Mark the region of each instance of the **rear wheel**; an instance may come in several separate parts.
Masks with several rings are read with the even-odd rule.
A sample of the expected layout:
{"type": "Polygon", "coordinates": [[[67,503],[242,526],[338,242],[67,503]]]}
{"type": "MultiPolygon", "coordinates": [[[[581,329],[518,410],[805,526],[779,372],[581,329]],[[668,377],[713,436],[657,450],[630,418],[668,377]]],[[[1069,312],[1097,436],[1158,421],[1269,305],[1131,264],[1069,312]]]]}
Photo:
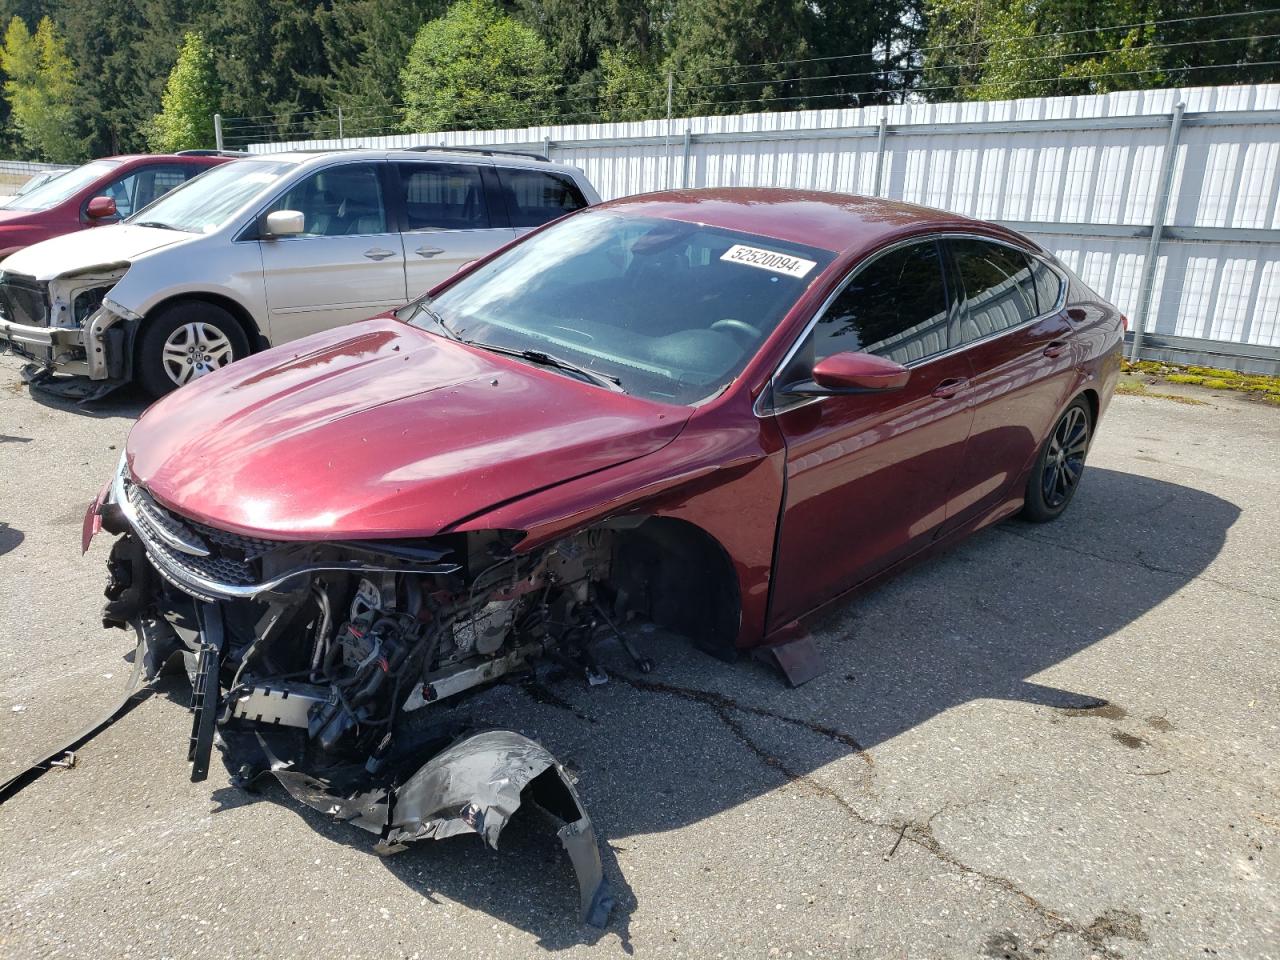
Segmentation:
{"type": "Polygon", "coordinates": [[[1045,522],[1055,519],[1063,513],[1073,497],[1081,479],[1091,436],[1091,419],[1089,406],[1084,398],[1077,398],[1061,415],[1042,447],[1028,482],[1023,513],[1024,518],[1034,522],[1045,522]]]}
{"type": "Polygon", "coordinates": [[[158,397],[247,355],[249,351],[248,339],[239,323],[230,313],[218,306],[200,301],[186,301],[169,305],[145,322],[138,348],[136,378],[152,397],[158,397]]]}

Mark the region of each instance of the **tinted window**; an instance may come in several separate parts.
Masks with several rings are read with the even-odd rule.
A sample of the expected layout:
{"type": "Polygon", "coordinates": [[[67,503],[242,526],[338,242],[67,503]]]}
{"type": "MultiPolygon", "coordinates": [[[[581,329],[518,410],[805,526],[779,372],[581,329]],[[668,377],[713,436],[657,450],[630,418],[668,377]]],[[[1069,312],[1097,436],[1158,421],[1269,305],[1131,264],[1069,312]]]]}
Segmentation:
{"type": "Polygon", "coordinates": [[[537,226],[587,205],[579,190],[568,178],[536,170],[498,168],[498,172],[512,227],[520,228],[537,226]]]}
{"type": "Polygon", "coordinates": [[[485,229],[491,226],[480,170],[475,165],[432,163],[402,163],[399,167],[408,230],[485,229]]]}
{"type": "Polygon", "coordinates": [[[378,169],[373,164],[349,164],[324,169],[298,182],[271,206],[270,210],[294,210],[304,213],[304,236],[327,236],[380,234],[387,232],[386,215],[378,169]]]}
{"type": "Polygon", "coordinates": [[[908,363],[947,349],[947,302],[937,244],[929,241],[901,248],[882,255],[858,272],[826,311],[815,327],[814,361],[844,351],[863,351],[881,355],[900,363],[908,363]]]}
{"type": "Polygon", "coordinates": [[[1061,295],[1062,281],[1058,274],[1040,259],[1032,258],[1032,271],[1034,279],[1039,314],[1049,313],[1056,307],[1061,295]]]}
{"type": "Polygon", "coordinates": [[[961,315],[961,341],[972,341],[1018,325],[1032,318],[1038,313],[1035,286],[1027,256],[1014,248],[979,240],[958,239],[950,241],[966,305],[961,315]]]}

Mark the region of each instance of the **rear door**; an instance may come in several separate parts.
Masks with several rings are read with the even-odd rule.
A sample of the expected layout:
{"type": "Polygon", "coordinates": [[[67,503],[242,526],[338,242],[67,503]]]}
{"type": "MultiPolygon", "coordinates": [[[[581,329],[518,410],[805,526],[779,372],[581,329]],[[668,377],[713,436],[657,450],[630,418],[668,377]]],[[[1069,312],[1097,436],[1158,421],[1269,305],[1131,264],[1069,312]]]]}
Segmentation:
{"type": "Polygon", "coordinates": [[[954,509],[946,524],[948,530],[1007,505],[1022,493],[1014,487],[1031,462],[1074,383],[1077,345],[1060,303],[1061,279],[1042,261],[1019,248],[987,239],[956,237],[943,241],[962,300],[958,342],[973,368],[969,395],[975,418],[964,461],[958,474],[954,509]]]}
{"type": "Polygon", "coordinates": [[[511,226],[520,234],[588,205],[584,196],[571,178],[555,171],[516,167],[499,166],[495,167],[511,226]]]}
{"type": "Polygon", "coordinates": [[[339,325],[364,319],[406,302],[404,254],[400,233],[393,227],[386,202],[385,161],[361,161],[323,167],[295,182],[267,210],[295,210],[304,214],[304,234],[297,236],[257,240],[261,249],[271,342],[276,344],[339,325]]]}
{"type": "Polygon", "coordinates": [[[491,165],[472,162],[423,161],[395,161],[398,195],[403,221],[403,248],[405,252],[405,276],[409,297],[416,297],[451,275],[463,264],[486,255],[514,238],[516,233],[509,227],[497,193],[491,165]]]}
{"type": "Polygon", "coordinates": [[[775,381],[783,383],[806,378],[815,362],[838,351],[863,351],[893,359],[911,369],[911,379],[902,390],[788,400],[785,393],[774,396],[776,422],[786,441],[786,486],[771,602],[770,626],[780,627],[924,547],[945,518],[954,475],[960,466],[972,416],[967,396],[968,357],[949,349],[953,316],[937,241],[931,238],[892,248],[858,268],[823,312],[775,381]]]}

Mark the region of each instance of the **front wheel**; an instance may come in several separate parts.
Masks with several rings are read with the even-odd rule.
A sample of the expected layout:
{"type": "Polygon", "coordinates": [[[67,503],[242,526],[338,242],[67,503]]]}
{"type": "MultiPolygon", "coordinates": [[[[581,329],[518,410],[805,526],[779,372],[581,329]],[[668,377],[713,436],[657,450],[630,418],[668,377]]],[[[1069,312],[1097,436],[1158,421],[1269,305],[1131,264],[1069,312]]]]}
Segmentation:
{"type": "Polygon", "coordinates": [[[145,321],[138,349],[136,378],[151,396],[160,397],[174,389],[248,355],[249,343],[241,325],[230,313],[218,306],[200,301],[187,301],[170,305],[145,321]]]}
{"type": "Polygon", "coordinates": [[[1063,513],[1076,492],[1083,472],[1091,434],[1091,418],[1089,406],[1083,398],[1077,398],[1062,414],[1043,445],[1028,481],[1023,512],[1024,518],[1033,522],[1045,522],[1055,519],[1063,513]]]}

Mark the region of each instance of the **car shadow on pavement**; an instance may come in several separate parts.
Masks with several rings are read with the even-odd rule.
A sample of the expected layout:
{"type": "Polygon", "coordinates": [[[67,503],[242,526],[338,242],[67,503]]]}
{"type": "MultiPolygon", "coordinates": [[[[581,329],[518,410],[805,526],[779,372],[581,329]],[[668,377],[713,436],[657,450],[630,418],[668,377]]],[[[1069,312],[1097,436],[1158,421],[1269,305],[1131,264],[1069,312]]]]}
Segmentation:
{"type": "Polygon", "coordinates": [[[22,531],[0,520],[0,555],[4,555],[19,546],[24,541],[25,537],[22,531]]]}
{"type": "Polygon", "coordinates": [[[33,402],[49,408],[90,418],[102,419],[117,418],[139,418],[152,401],[137,385],[127,384],[99,399],[82,402],[36,386],[26,388],[28,395],[33,402]]]}
{"type": "MultiPolygon", "coordinates": [[[[875,772],[875,748],[956,706],[987,700],[1020,701],[1050,709],[1106,709],[1104,690],[1060,690],[1033,680],[1039,673],[1116,634],[1202,574],[1220,551],[1240,511],[1232,504],[1197,489],[1113,470],[1090,468],[1069,512],[1053,525],[1007,521],[826,614],[813,631],[829,672],[799,689],[789,689],[758,661],[723,664],[658,631],[636,633],[637,643],[658,662],[652,674],[639,674],[618,649],[604,651],[612,682],[598,688],[555,673],[485,691],[464,706],[488,726],[513,728],[539,741],[580,777],[579,791],[601,839],[605,870],[619,902],[608,928],[629,950],[628,927],[633,912],[662,907],[638,902],[625,881],[629,848],[643,844],[646,872],[663,869],[668,854],[655,854],[651,835],[666,833],[694,879],[722,869],[718,835],[707,820],[798,780],[853,810],[875,772]],[[823,767],[842,760],[839,794],[821,781],[823,767]]],[[[513,823],[496,856],[472,836],[419,843],[383,862],[395,877],[433,902],[444,897],[531,932],[551,951],[598,939],[599,933],[577,925],[573,873],[554,836],[513,823]]],[[[302,808],[275,786],[263,796],[294,807],[315,828],[339,843],[371,850],[371,835],[302,808]]],[[[1008,723],[1007,713],[992,709],[991,724],[1008,723]]]]}

